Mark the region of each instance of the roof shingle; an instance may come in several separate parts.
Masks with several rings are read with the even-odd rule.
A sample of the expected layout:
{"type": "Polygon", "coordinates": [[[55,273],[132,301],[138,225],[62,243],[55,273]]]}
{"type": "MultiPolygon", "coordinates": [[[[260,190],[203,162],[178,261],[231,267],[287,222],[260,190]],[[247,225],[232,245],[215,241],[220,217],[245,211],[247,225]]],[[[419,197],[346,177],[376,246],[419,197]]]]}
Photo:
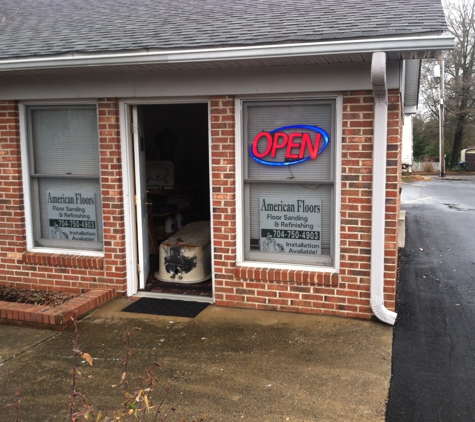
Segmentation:
{"type": "Polygon", "coordinates": [[[0,0],[0,59],[75,53],[97,53],[114,51],[184,49],[227,46],[238,46],[321,41],[335,39],[345,39],[416,35],[439,33],[446,29],[444,14],[440,0],[199,0],[86,0],[0,0]]]}

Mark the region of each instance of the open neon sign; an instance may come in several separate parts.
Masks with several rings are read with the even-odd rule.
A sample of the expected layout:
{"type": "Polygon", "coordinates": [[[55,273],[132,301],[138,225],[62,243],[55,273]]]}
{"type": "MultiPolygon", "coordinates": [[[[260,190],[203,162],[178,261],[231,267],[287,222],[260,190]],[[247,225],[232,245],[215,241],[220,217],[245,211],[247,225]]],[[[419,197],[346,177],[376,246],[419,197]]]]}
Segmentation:
{"type": "Polygon", "coordinates": [[[250,149],[250,154],[254,160],[261,164],[272,166],[287,166],[302,163],[311,159],[315,159],[325,150],[329,143],[329,137],[326,131],[316,126],[306,125],[291,125],[278,128],[268,132],[266,131],[261,132],[254,138],[253,143],[250,149]],[[266,157],[275,158],[278,151],[285,149],[285,160],[284,162],[266,160],[266,157]],[[313,141],[310,133],[293,131],[296,129],[307,130],[315,133],[315,137],[313,141]],[[266,146],[263,152],[259,152],[259,144],[266,141],[266,146]],[[322,148],[318,149],[322,139],[323,137],[323,143],[322,148]],[[289,133],[283,132],[293,130],[289,133]],[[300,142],[296,141],[301,138],[300,142]]]}

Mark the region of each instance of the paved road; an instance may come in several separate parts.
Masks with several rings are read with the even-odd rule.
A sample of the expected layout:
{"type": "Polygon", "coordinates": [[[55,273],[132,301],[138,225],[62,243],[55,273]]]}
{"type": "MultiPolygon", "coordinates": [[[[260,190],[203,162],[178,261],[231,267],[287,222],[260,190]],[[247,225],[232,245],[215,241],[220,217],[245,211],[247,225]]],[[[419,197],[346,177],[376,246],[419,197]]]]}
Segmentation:
{"type": "Polygon", "coordinates": [[[393,375],[386,415],[388,422],[427,422],[475,421],[475,180],[437,180],[404,184],[402,192],[403,208],[406,212],[406,246],[401,255],[402,262],[397,302],[398,319],[394,333],[393,356],[393,375]]]}

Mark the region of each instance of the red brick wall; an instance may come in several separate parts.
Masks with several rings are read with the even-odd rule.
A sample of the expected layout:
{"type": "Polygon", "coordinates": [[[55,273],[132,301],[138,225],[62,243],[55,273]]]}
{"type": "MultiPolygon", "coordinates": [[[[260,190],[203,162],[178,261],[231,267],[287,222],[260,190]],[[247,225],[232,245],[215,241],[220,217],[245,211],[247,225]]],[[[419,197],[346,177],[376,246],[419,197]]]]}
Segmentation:
{"type": "MultiPolygon", "coordinates": [[[[236,266],[236,194],[235,119],[234,98],[225,96],[211,98],[212,204],[213,216],[215,297],[217,305],[258,309],[369,318],[372,314],[369,301],[371,241],[371,200],[374,100],[371,92],[344,92],[343,104],[342,181],[340,243],[341,252],[339,273],[236,266]]],[[[104,258],[32,253],[26,253],[25,227],[21,173],[18,105],[14,102],[0,102],[0,284],[13,284],[26,288],[59,289],[77,292],[106,284],[114,285],[121,294],[126,292],[125,229],[119,127],[118,101],[114,99],[100,99],[99,104],[100,157],[104,228],[104,258]]],[[[402,123],[400,93],[391,90],[389,100],[388,132],[385,267],[385,291],[386,307],[394,310],[397,267],[397,231],[398,227],[402,123]]]]}
{"type": "MultiPolygon", "coordinates": [[[[374,100],[372,92],[345,92],[343,111],[343,129],[342,174],[341,246],[340,287],[346,291],[347,303],[358,307],[357,313],[367,312],[371,315],[369,304],[371,246],[371,214],[372,176],[374,100]]],[[[389,309],[394,310],[398,251],[397,238],[399,209],[400,205],[399,194],[401,167],[402,117],[399,91],[389,91],[387,164],[385,252],[385,304],[389,309]]]]}
{"type": "MultiPolygon", "coordinates": [[[[236,221],[235,172],[234,105],[233,97],[216,97],[212,99],[211,115],[212,145],[213,158],[212,162],[215,262],[215,297],[217,305],[236,307],[305,313],[336,315],[369,318],[372,314],[370,306],[371,209],[374,100],[371,92],[344,92],[343,111],[342,173],[340,246],[340,270],[338,274],[323,272],[236,266],[236,221]]],[[[401,127],[402,121],[399,91],[390,92],[388,124],[388,152],[385,264],[385,293],[386,307],[394,310],[397,266],[397,231],[399,207],[401,127]]]]}
{"type": "Polygon", "coordinates": [[[26,237],[21,166],[18,103],[10,101],[0,102],[0,278],[0,284],[7,285],[13,284],[20,288],[35,289],[55,289],[74,292],[83,292],[102,285],[114,285],[119,293],[126,291],[124,208],[122,201],[122,187],[119,124],[118,101],[105,99],[99,101],[99,128],[100,156],[104,228],[104,258],[99,258],[65,254],[32,253],[26,251],[26,237]]]}
{"type": "Polygon", "coordinates": [[[214,237],[214,269],[216,288],[216,298],[220,300],[222,305],[226,305],[222,300],[223,290],[229,290],[233,282],[233,271],[236,261],[236,220],[235,167],[235,121],[234,98],[223,96],[211,98],[211,116],[212,192],[213,229],[214,237]]]}
{"type": "Polygon", "coordinates": [[[385,280],[388,280],[385,286],[385,299],[389,309],[394,310],[396,298],[396,284],[398,268],[398,248],[399,214],[401,209],[400,192],[402,185],[402,139],[403,127],[402,100],[399,91],[393,89],[389,94],[388,117],[388,127],[387,178],[386,182],[387,196],[386,202],[385,259],[385,280]]]}
{"type": "Polygon", "coordinates": [[[119,112],[117,99],[100,99],[98,104],[99,120],[100,161],[101,171],[102,197],[104,229],[104,272],[103,279],[97,281],[107,284],[113,284],[121,295],[126,295],[127,281],[125,227],[123,195],[123,185],[121,156],[119,112]]]}
{"type": "Polygon", "coordinates": [[[13,101],[0,101],[0,280],[11,279],[13,283],[22,279],[15,272],[21,269],[18,265],[22,258],[22,254],[26,247],[22,181],[21,176],[21,166],[18,104],[13,101]]]}

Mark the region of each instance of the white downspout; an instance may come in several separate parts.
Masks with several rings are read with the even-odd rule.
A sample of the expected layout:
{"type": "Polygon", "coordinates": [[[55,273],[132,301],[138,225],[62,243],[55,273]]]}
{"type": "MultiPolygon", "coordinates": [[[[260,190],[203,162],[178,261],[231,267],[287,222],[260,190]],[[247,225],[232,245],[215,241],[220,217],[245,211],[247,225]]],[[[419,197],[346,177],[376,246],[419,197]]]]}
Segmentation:
{"type": "Polygon", "coordinates": [[[387,324],[394,325],[397,314],[386,308],[384,304],[384,266],[385,244],[385,221],[386,199],[386,176],[387,140],[388,97],[386,75],[386,52],[375,52],[372,57],[371,77],[375,101],[374,120],[373,153],[372,209],[371,263],[371,283],[370,290],[372,310],[379,319],[387,324]]]}

